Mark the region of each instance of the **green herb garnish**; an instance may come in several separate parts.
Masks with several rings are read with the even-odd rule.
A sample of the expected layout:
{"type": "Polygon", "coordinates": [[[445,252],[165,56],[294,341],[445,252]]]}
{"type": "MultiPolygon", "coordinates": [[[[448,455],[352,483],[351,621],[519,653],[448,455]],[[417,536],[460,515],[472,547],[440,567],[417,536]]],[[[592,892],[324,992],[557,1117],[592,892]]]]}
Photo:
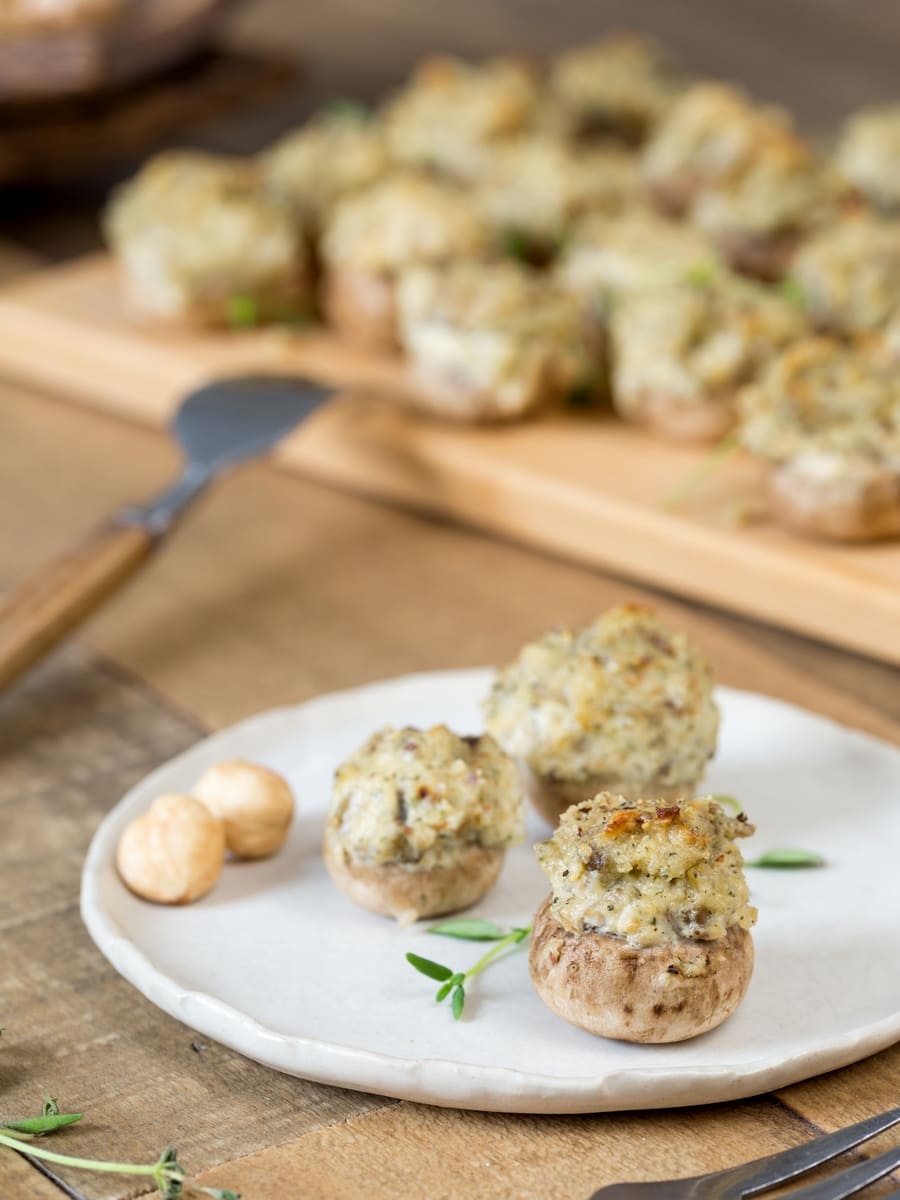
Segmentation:
{"type": "Polygon", "coordinates": [[[707,287],[715,280],[717,272],[715,264],[708,262],[700,262],[689,268],[684,275],[684,282],[692,286],[699,287],[707,287]]]}
{"type": "Polygon", "coordinates": [[[804,312],[808,306],[808,299],[806,291],[802,284],[796,277],[787,276],[778,283],[778,289],[784,299],[793,307],[804,312]]]}
{"type": "Polygon", "coordinates": [[[815,852],[791,848],[779,848],[767,852],[755,860],[745,863],[749,867],[780,869],[799,869],[818,868],[826,865],[826,861],[822,856],[815,852]]]}
{"type": "Polygon", "coordinates": [[[507,949],[522,943],[530,934],[531,926],[514,928],[506,933],[492,922],[479,919],[462,918],[441,923],[431,928],[429,932],[476,941],[492,940],[497,943],[471,967],[465,972],[454,972],[450,967],[422,957],[411,952],[407,953],[406,959],[416,970],[430,978],[442,982],[434,999],[439,1003],[451,996],[451,1008],[454,1019],[459,1020],[463,1012],[466,997],[465,983],[482,973],[491,962],[507,949]]]}
{"type": "Polygon", "coordinates": [[[371,111],[368,106],[357,100],[347,97],[336,97],[326,103],[322,111],[327,120],[339,122],[356,123],[361,124],[367,122],[371,119],[371,111]]]}
{"type": "Polygon", "coordinates": [[[482,941],[493,941],[498,940],[506,936],[506,932],[494,922],[480,918],[457,918],[444,921],[430,927],[427,932],[434,934],[467,940],[482,941]]]}
{"type": "MultiPolygon", "coordinates": [[[[61,1113],[56,1099],[48,1097],[44,1099],[41,1116],[12,1121],[0,1122],[0,1147],[4,1146],[28,1157],[66,1167],[101,1173],[110,1173],[145,1177],[152,1180],[163,1200],[176,1200],[184,1194],[185,1169],[178,1163],[175,1148],[166,1148],[155,1163],[145,1164],[123,1163],[77,1157],[48,1150],[33,1143],[33,1139],[55,1132],[82,1119],[82,1113],[61,1113]]],[[[240,1200],[239,1194],[231,1190],[195,1186],[193,1190],[210,1196],[217,1200],[240,1200]]]]}
{"type": "Polygon", "coordinates": [[[717,443],[697,465],[685,474],[661,500],[661,507],[670,510],[678,508],[684,501],[691,494],[714,473],[722,463],[736,453],[741,445],[736,431],[732,431],[717,443]]]}
{"type": "Polygon", "coordinates": [[[252,328],[260,324],[260,311],[256,298],[248,294],[235,294],[228,299],[228,322],[234,328],[252,328]]]}
{"type": "Polygon", "coordinates": [[[503,231],[501,238],[501,250],[504,256],[526,263],[531,261],[533,249],[529,238],[522,230],[514,227],[509,227],[503,231]]]}

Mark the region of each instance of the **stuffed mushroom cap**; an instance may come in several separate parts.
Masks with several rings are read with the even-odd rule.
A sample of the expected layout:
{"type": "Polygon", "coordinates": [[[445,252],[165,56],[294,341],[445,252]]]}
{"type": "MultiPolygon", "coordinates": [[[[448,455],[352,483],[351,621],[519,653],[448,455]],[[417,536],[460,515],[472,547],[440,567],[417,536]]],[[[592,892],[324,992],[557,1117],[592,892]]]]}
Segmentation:
{"type": "Polygon", "coordinates": [[[881,331],[900,311],[900,220],[891,220],[868,214],[858,214],[826,227],[805,242],[798,251],[791,266],[792,277],[796,280],[806,309],[817,327],[825,331],[851,335],[881,331]]]}
{"type": "Polygon", "coordinates": [[[528,63],[512,58],[496,58],[472,64],[448,55],[426,59],[415,71],[409,84],[385,105],[381,115],[391,156],[399,164],[437,170],[468,183],[474,180],[487,165],[496,145],[528,128],[534,117],[540,92],[536,75],[528,63]]]}
{"type": "Polygon", "coordinates": [[[602,311],[626,293],[666,284],[682,282],[690,278],[714,273],[718,267],[718,257],[710,241],[698,230],[638,206],[614,215],[596,212],[585,215],[572,228],[554,272],[556,280],[567,290],[586,299],[593,299],[602,311]]]}
{"type": "Polygon", "coordinates": [[[848,345],[835,340],[809,337],[798,342],[777,358],[759,380],[741,393],[739,436],[744,447],[770,465],[768,481],[775,517],[800,532],[838,540],[859,541],[900,535],[900,382],[895,361],[882,345],[848,345]]]}
{"type": "Polygon", "coordinates": [[[844,125],[833,161],[838,173],[876,207],[887,212],[900,212],[900,103],[862,109],[850,117],[844,125]]]}
{"type": "Polygon", "coordinates": [[[621,415],[667,437],[695,440],[719,439],[733,426],[736,416],[735,400],[739,388],[753,379],[784,346],[805,333],[806,324],[802,314],[777,292],[722,272],[712,272],[709,276],[633,291],[614,307],[609,323],[611,348],[613,404],[621,415]]]}
{"type": "Polygon", "coordinates": [[[522,794],[515,766],[490,736],[461,738],[442,725],[426,730],[387,727],[376,733],[337,770],[325,832],[324,851],[326,865],[336,884],[360,905],[406,922],[463,908],[479,899],[495,881],[501,869],[506,848],[521,841],[525,833],[522,794]]]}
{"type": "Polygon", "coordinates": [[[459,187],[414,173],[400,173],[386,178],[339,202],[326,226],[323,241],[323,257],[329,269],[348,268],[358,272],[390,275],[415,264],[444,262],[457,257],[476,257],[485,251],[487,244],[487,228],[472,199],[459,187]]]}
{"type": "Polygon", "coordinates": [[[304,226],[312,230],[320,230],[332,206],[339,200],[382,177],[390,167],[383,133],[378,124],[362,110],[347,106],[324,111],[299,129],[289,132],[260,158],[260,171],[263,188],[296,215],[304,226]]]}
{"type": "Polygon", "coordinates": [[[235,301],[253,309],[254,320],[291,315],[306,309],[309,299],[309,275],[302,232],[287,210],[262,192],[256,167],[248,161],[191,151],[171,150],[152,158],[134,178],[117,188],[104,216],[105,235],[123,267],[135,306],[144,314],[162,319],[185,319],[224,324],[235,318],[235,301]]]}
{"type": "Polygon", "coordinates": [[[742,391],[740,437],[746,449],[775,465],[808,453],[860,456],[882,461],[900,471],[900,379],[895,362],[865,346],[853,346],[825,337],[806,337],[777,356],[756,384],[742,391]]]}
{"type": "Polygon", "coordinates": [[[556,1015],[596,1035],[641,1043],[666,1043],[694,1037],[720,1024],[735,1010],[746,992],[753,966],[753,949],[749,931],[756,920],[735,840],[754,832],[744,816],[728,817],[711,797],[670,803],[652,799],[636,801],[614,794],[603,793],[564,812],[554,836],[536,847],[539,863],[551,882],[551,894],[536,915],[529,951],[529,970],[538,995],[556,1015]]]}
{"type": "Polygon", "coordinates": [[[403,275],[397,290],[401,339],[429,410],[438,415],[474,420],[512,419],[564,398],[594,376],[598,365],[583,324],[580,306],[571,296],[549,284],[541,274],[513,261],[490,263],[460,261],[441,268],[417,268],[403,275]]]}
{"type": "Polygon", "coordinates": [[[667,209],[683,212],[704,189],[751,159],[760,141],[770,130],[785,131],[790,129],[790,118],[779,109],[758,107],[741,89],[723,83],[708,81],[692,85],[672,104],[645,148],[642,159],[643,174],[656,199],[667,209]]]}
{"type": "Polygon", "coordinates": [[[487,728],[508,753],[523,761],[537,778],[588,783],[596,779],[615,780],[623,790],[694,789],[715,749],[720,715],[713,698],[713,674],[708,660],[684,635],[667,629],[651,610],[635,603],[611,609],[581,631],[555,630],[526,645],[512,663],[500,669],[484,706],[487,728]]]}
{"type": "Polygon", "coordinates": [[[586,212],[617,213],[637,198],[640,189],[636,155],[617,147],[574,147],[557,139],[537,134],[508,140],[496,149],[475,187],[475,192],[480,208],[491,227],[500,234],[516,233],[538,242],[556,244],[565,234],[574,220],[586,212]]]}
{"type": "Polygon", "coordinates": [[[560,54],[551,63],[548,82],[551,96],[567,118],[567,128],[574,134],[609,133],[618,134],[630,141],[639,140],[655,126],[684,86],[684,79],[662,47],[652,40],[637,33],[622,32],[560,54]]]}

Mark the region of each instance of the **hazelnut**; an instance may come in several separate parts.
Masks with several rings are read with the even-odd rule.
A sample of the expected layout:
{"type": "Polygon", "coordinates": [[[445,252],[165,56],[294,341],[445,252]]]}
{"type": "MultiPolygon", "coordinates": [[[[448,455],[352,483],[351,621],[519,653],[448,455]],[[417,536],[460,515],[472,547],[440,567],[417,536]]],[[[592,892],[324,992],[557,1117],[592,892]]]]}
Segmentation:
{"type": "Polygon", "coordinates": [[[285,842],[294,812],[294,799],[289,785],[279,774],[267,768],[241,760],[232,760],[217,764],[206,771],[193,789],[193,794],[217,817],[223,822],[227,847],[237,856],[245,858],[259,858],[275,853],[285,842]]]}
{"type": "Polygon", "coordinates": [[[160,903],[183,904],[197,899],[210,891],[219,878],[225,856],[225,833],[222,825],[201,802],[188,795],[166,794],[158,798],[146,813],[132,821],[123,832],[119,840],[116,859],[121,878],[132,891],[143,898],[160,903]]]}

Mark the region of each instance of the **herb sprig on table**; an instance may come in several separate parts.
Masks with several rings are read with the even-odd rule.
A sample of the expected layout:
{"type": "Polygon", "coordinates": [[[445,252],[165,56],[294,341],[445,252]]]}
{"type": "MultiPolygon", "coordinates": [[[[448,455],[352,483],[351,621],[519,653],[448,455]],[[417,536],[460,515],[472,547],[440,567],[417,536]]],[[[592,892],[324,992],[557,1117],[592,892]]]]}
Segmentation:
{"type": "MultiPolygon", "coordinates": [[[[43,1102],[41,1116],[0,1122],[0,1145],[18,1152],[23,1155],[49,1163],[88,1171],[150,1177],[156,1185],[163,1200],[176,1200],[184,1194],[185,1170],[178,1161],[175,1148],[165,1149],[156,1162],[149,1164],[134,1164],[82,1158],[55,1152],[34,1144],[34,1140],[56,1132],[83,1119],[83,1113],[62,1113],[55,1098],[47,1097],[43,1102]]],[[[210,1196],[217,1200],[240,1200],[239,1193],[226,1189],[199,1187],[195,1185],[192,1191],[210,1196]]]]}
{"type": "Polygon", "coordinates": [[[491,921],[479,918],[459,918],[445,921],[430,927],[428,933],[474,941],[492,941],[497,943],[465,972],[455,972],[448,966],[410,952],[406,954],[406,959],[415,970],[441,984],[434,998],[439,1003],[451,997],[451,1009],[454,1019],[459,1020],[463,1012],[466,996],[465,985],[480,974],[505,951],[522,943],[530,934],[532,926],[516,927],[506,931],[491,921]]]}

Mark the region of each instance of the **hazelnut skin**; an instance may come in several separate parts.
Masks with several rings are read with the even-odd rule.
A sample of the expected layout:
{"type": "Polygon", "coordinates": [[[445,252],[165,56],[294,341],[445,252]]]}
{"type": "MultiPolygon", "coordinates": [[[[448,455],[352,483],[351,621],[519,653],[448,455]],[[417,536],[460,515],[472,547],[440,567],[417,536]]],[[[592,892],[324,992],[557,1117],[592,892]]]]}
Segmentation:
{"type": "Polygon", "coordinates": [[[167,794],[158,798],[146,813],[130,822],[119,839],[116,858],[119,874],[129,889],[142,898],[163,904],[187,904],[208,893],[217,882],[223,866],[225,851],[225,833],[221,822],[199,801],[189,795],[167,794]]]}
{"type": "Polygon", "coordinates": [[[286,840],[294,812],[294,799],[289,785],[279,774],[265,767],[242,760],[231,760],[211,766],[201,777],[191,793],[223,822],[227,848],[238,857],[252,859],[268,856],[279,850],[286,840]]]}

